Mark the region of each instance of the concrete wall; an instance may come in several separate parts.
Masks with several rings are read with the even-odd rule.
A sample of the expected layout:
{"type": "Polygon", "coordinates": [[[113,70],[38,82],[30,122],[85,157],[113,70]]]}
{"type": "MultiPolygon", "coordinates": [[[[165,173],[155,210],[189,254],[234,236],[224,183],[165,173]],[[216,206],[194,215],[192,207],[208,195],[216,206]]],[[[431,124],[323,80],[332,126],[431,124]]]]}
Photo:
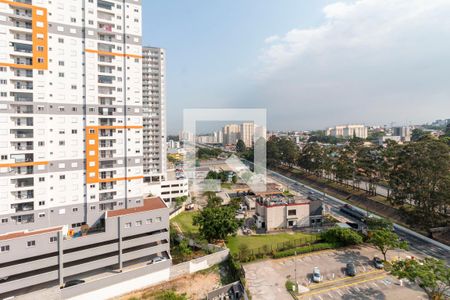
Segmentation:
{"type": "Polygon", "coordinates": [[[145,266],[140,268],[113,275],[94,281],[61,290],[61,295],[63,299],[79,300],[106,299],[119,296],[137,290],[155,285],[185,275],[209,268],[227,259],[229,252],[228,248],[218,252],[176,265],[171,266],[171,261],[166,261],[152,265],[145,266]]]}

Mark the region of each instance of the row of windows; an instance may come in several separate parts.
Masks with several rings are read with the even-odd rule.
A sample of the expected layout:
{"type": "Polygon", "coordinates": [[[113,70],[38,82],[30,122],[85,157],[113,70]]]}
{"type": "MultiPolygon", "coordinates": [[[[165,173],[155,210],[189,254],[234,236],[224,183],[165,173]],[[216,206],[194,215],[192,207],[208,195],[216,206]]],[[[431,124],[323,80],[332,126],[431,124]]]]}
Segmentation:
{"type": "MultiPolygon", "coordinates": [[[[0,246],[0,253],[9,252],[10,250],[10,245],[2,245],[4,246],[0,246]]],[[[34,240],[31,240],[27,241],[27,247],[30,248],[31,248],[36,246],[36,241],[34,240]]],[[[49,242],[52,243],[54,243],[59,239],[55,236],[53,236],[49,238],[49,242]]]]}
{"type": "MultiPolygon", "coordinates": [[[[153,220],[152,218],[146,219],[145,224],[147,224],[158,223],[162,221],[162,219],[161,217],[157,217],[153,220]]],[[[137,227],[142,226],[143,223],[142,220],[137,220],[139,221],[135,221],[135,226],[137,227]]],[[[132,223],[130,222],[128,222],[124,224],[124,228],[130,228],[132,227],[132,223]]]]}

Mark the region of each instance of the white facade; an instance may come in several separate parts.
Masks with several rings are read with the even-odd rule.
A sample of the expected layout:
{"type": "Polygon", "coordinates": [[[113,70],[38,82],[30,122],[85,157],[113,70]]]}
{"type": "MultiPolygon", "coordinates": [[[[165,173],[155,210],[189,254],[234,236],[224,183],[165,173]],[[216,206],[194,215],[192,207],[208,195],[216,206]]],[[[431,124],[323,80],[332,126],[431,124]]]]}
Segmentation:
{"type": "Polygon", "coordinates": [[[249,123],[245,122],[247,123],[242,123],[240,126],[240,131],[239,138],[243,141],[247,148],[248,147],[252,147],[253,145],[253,141],[254,137],[255,127],[254,123],[249,123]]]}
{"type": "Polygon", "coordinates": [[[155,181],[151,179],[159,181],[166,177],[167,165],[166,126],[166,115],[165,66],[165,53],[164,49],[151,47],[143,47],[143,93],[144,127],[144,167],[145,181],[155,181]]]}
{"type": "Polygon", "coordinates": [[[78,226],[84,223],[92,225],[104,211],[141,205],[143,196],[142,95],[141,1],[107,1],[25,0],[18,2],[0,1],[0,181],[0,234],[10,231],[60,225],[78,226]]]}
{"type": "Polygon", "coordinates": [[[330,128],[329,127],[326,131],[326,135],[330,136],[348,138],[356,137],[359,138],[366,139],[368,135],[368,129],[366,126],[362,125],[340,125],[342,126],[337,126],[330,128]]]}
{"type": "Polygon", "coordinates": [[[230,124],[223,127],[223,144],[226,145],[235,145],[237,142],[239,138],[240,129],[240,125],[234,124],[230,124]]]}

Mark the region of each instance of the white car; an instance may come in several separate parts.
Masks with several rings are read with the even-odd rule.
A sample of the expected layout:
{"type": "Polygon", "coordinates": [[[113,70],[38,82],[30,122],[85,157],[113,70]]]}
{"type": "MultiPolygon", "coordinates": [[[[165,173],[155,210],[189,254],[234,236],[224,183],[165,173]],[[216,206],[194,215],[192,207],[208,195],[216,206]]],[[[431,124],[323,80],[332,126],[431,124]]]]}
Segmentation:
{"type": "Polygon", "coordinates": [[[321,276],[320,271],[318,267],[314,267],[312,277],[312,281],[318,283],[321,281],[321,276]]]}
{"type": "Polygon", "coordinates": [[[166,258],[161,256],[157,256],[151,260],[150,261],[151,264],[162,262],[168,259],[166,258]]]}

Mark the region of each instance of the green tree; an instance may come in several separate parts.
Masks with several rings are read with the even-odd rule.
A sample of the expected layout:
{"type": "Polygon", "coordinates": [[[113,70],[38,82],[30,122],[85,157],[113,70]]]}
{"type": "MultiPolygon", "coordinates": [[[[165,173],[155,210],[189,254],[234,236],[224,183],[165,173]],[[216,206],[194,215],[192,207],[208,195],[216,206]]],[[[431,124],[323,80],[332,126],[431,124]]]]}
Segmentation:
{"type": "Polygon", "coordinates": [[[246,146],[243,140],[239,139],[237,142],[236,146],[236,150],[238,153],[242,153],[246,150],[246,146]]]}
{"type": "Polygon", "coordinates": [[[281,161],[282,162],[286,164],[290,167],[291,167],[296,163],[299,153],[299,149],[295,143],[290,139],[286,138],[283,138],[278,141],[278,147],[280,151],[280,155],[281,161]]]}
{"type": "Polygon", "coordinates": [[[411,141],[415,142],[418,141],[431,138],[430,137],[430,134],[421,129],[417,128],[415,130],[414,128],[411,134],[411,141]]]}
{"type": "Polygon", "coordinates": [[[420,261],[412,259],[395,261],[391,268],[391,273],[401,279],[405,278],[412,282],[416,283],[426,292],[430,299],[436,300],[447,299],[445,295],[450,289],[450,270],[444,261],[431,258],[426,258],[420,261]]]}
{"type": "Polygon", "coordinates": [[[274,167],[278,166],[281,162],[281,153],[279,147],[279,138],[274,136],[273,136],[268,139],[266,146],[267,156],[267,163],[268,167],[274,167]]]}
{"type": "Polygon", "coordinates": [[[369,243],[370,243],[379,250],[383,255],[385,261],[386,259],[386,255],[389,250],[400,249],[407,249],[408,245],[405,241],[401,241],[396,233],[390,230],[386,229],[381,229],[372,231],[369,239],[369,243]]]}
{"type": "Polygon", "coordinates": [[[238,179],[237,175],[233,175],[232,178],[232,183],[235,184],[237,183],[238,179]]]}
{"type": "Polygon", "coordinates": [[[393,230],[393,224],[392,222],[388,220],[383,218],[370,217],[366,219],[366,224],[368,227],[369,231],[384,229],[391,231],[393,230]]]}
{"type": "Polygon", "coordinates": [[[450,204],[450,150],[449,146],[438,140],[424,140],[401,146],[396,152],[396,156],[393,162],[393,166],[389,176],[389,184],[391,188],[391,201],[396,205],[401,206],[407,204],[412,204],[415,218],[413,221],[423,225],[423,227],[432,227],[437,226],[446,221],[444,217],[450,204]]]}
{"type": "Polygon", "coordinates": [[[176,250],[178,253],[182,258],[184,260],[192,254],[192,251],[189,245],[187,240],[184,239],[179,242],[180,243],[176,246],[176,250]]]}
{"type": "Polygon", "coordinates": [[[223,199],[221,197],[217,196],[211,196],[213,197],[209,197],[207,201],[207,207],[218,207],[222,205],[223,201],[223,199]]]}
{"type": "Polygon", "coordinates": [[[212,242],[216,240],[223,240],[227,236],[231,234],[235,234],[237,230],[241,223],[235,218],[235,211],[232,207],[224,206],[220,206],[218,207],[207,207],[202,210],[199,214],[195,215],[193,220],[193,224],[199,226],[199,232],[208,242],[212,242]]]}
{"type": "Polygon", "coordinates": [[[351,229],[347,228],[334,227],[321,234],[322,239],[329,243],[338,244],[344,246],[360,244],[364,241],[363,240],[360,234],[351,229]]]}

